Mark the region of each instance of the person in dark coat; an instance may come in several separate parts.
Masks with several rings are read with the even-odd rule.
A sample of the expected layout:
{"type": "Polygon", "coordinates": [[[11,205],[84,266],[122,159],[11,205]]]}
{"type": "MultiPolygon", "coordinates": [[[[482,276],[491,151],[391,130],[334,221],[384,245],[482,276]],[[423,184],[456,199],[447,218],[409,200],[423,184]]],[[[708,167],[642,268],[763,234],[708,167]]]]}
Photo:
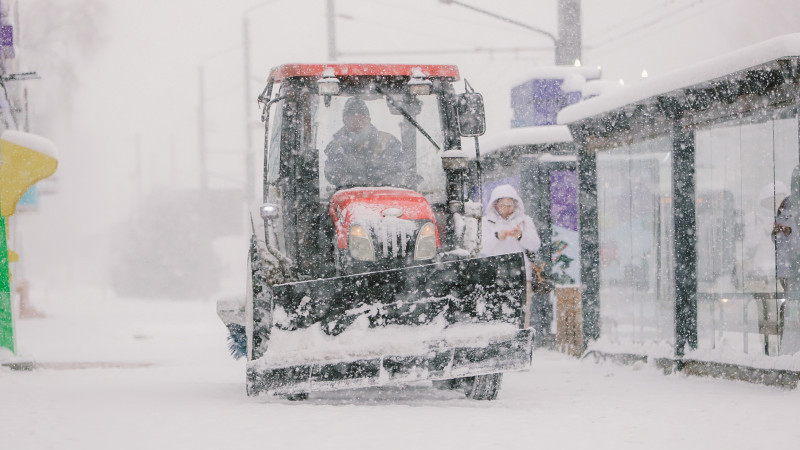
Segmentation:
{"type": "Polygon", "coordinates": [[[784,290],[785,302],[780,305],[779,320],[783,322],[780,334],[780,354],[791,355],[800,352],[800,165],[793,170],[791,182],[790,193],[781,203],[778,209],[772,236],[776,246],[776,268],[777,276],[784,290]]]}
{"type": "Polygon", "coordinates": [[[371,122],[369,109],[364,101],[356,97],[351,97],[345,104],[342,117],[344,126],[334,134],[333,138],[324,151],[327,157],[324,173],[328,181],[338,188],[385,186],[411,188],[409,180],[415,179],[413,164],[404,153],[400,141],[392,134],[378,130],[371,122]]]}

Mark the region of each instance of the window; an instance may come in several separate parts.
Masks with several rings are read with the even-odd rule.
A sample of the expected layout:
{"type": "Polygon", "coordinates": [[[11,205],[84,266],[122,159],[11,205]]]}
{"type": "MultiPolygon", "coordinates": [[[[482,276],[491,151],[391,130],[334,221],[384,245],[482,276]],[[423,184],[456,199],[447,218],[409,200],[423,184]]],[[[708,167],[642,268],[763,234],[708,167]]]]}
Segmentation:
{"type": "MultiPolygon", "coordinates": [[[[319,151],[319,186],[321,199],[328,199],[337,188],[361,186],[387,186],[408,188],[419,192],[427,197],[430,202],[444,202],[445,176],[441,163],[441,152],[416,127],[393,108],[383,95],[351,92],[349,94],[331,97],[328,106],[322,96],[316,107],[316,146],[319,151]],[[343,116],[346,103],[355,98],[360,99],[367,108],[370,126],[360,133],[345,134],[343,116]],[[367,150],[353,158],[331,161],[332,148],[343,139],[347,139],[367,150]],[[369,138],[368,133],[373,133],[372,139],[381,142],[382,148],[391,147],[391,152],[376,152],[374,146],[364,144],[369,138]]],[[[399,96],[393,96],[413,117],[420,126],[441,149],[444,140],[436,95],[416,97],[412,102],[399,96]]]]}
{"type": "Polygon", "coordinates": [[[274,184],[278,178],[280,173],[280,158],[281,144],[282,120],[284,100],[280,100],[271,106],[270,117],[271,122],[269,126],[270,133],[269,142],[267,177],[268,184],[274,184]]]}

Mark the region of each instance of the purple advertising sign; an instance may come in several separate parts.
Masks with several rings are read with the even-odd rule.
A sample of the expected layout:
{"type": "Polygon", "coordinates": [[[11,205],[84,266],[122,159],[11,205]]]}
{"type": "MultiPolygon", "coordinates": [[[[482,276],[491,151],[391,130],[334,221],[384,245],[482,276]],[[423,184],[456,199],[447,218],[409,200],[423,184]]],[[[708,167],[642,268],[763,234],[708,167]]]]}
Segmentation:
{"type": "Polygon", "coordinates": [[[578,221],[577,188],[578,180],[576,171],[568,170],[563,170],[557,171],[555,170],[550,172],[550,190],[551,214],[552,224],[574,231],[578,231],[578,221]]]}
{"type": "Polygon", "coordinates": [[[13,25],[8,25],[2,24],[4,25],[0,25],[0,45],[7,47],[13,47],[13,25]]]}
{"type": "Polygon", "coordinates": [[[521,127],[551,125],[557,125],[557,113],[569,105],[579,102],[581,98],[581,92],[566,92],[562,91],[563,79],[532,79],[511,89],[511,104],[513,114],[511,128],[521,127]]]}
{"type": "Polygon", "coordinates": [[[3,59],[9,59],[15,56],[14,48],[13,35],[13,25],[2,24],[0,27],[0,53],[3,59]]]}
{"type": "Polygon", "coordinates": [[[550,175],[550,191],[552,270],[551,274],[557,285],[573,285],[580,282],[579,252],[580,242],[578,231],[578,213],[577,172],[573,170],[551,170],[550,175]]]}

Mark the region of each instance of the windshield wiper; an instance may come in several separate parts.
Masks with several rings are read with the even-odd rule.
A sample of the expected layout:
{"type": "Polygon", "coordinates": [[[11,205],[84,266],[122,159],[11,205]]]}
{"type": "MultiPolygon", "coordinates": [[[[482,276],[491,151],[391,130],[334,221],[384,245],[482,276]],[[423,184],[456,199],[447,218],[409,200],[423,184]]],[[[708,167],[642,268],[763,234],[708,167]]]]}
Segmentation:
{"type": "Polygon", "coordinates": [[[426,137],[437,150],[441,150],[440,146],[433,139],[415,119],[404,109],[389,95],[383,91],[380,87],[376,86],[376,90],[386,98],[388,102],[402,114],[404,118],[410,122],[413,126],[419,130],[421,134],[426,137]]]}

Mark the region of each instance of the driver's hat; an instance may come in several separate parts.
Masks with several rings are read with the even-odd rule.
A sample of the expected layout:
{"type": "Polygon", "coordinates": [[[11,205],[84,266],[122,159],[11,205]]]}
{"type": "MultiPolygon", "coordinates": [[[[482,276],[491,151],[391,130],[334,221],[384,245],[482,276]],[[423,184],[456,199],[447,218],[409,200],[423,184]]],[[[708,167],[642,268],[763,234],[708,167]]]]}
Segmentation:
{"type": "Polygon", "coordinates": [[[343,112],[343,116],[359,115],[367,117],[370,117],[369,109],[364,101],[357,97],[350,97],[346,102],[344,106],[343,112]]]}

